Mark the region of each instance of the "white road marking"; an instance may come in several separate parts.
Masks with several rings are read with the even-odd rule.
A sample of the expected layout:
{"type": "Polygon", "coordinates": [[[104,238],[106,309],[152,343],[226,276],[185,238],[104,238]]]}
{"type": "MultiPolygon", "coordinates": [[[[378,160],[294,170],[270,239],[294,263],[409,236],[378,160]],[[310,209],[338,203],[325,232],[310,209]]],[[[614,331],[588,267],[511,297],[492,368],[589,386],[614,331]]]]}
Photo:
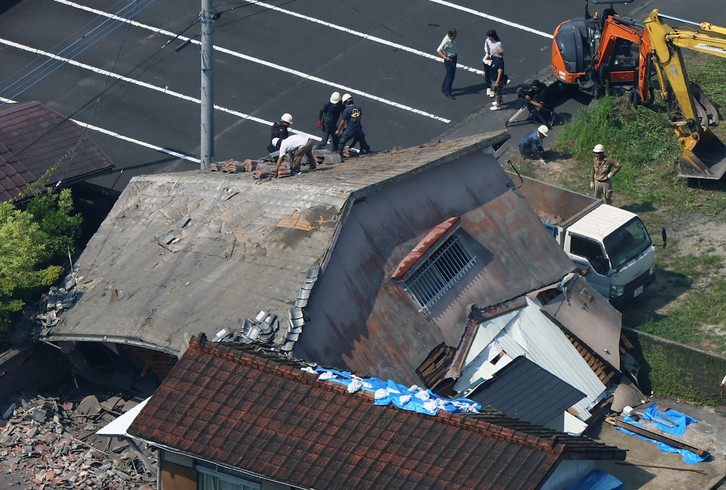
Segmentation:
{"type": "MultiPolygon", "coordinates": [[[[390,41],[331,23],[312,17],[284,9],[279,7],[255,0],[243,0],[248,3],[256,5],[291,16],[315,23],[371,41],[384,45],[443,63],[445,61],[440,56],[432,54],[390,41]]],[[[486,73],[482,70],[460,64],[457,64],[457,69],[461,69],[481,75],[486,73]]]]}
{"type": "MultiPolygon", "coordinates": [[[[181,99],[190,102],[197,104],[202,104],[200,99],[189,96],[170,90],[166,87],[161,87],[127,77],[98,68],[73,60],[62,57],[34,48],[11,41],[0,38],[0,44],[4,44],[25,51],[59,60],[64,61],[71,65],[105,76],[109,76],[116,79],[181,99]]],[[[269,121],[221,106],[215,105],[216,110],[244,119],[263,124],[270,127],[274,122],[269,121]]],[[[292,130],[294,132],[305,135],[314,140],[320,141],[321,137],[300,131],[292,130]]]]}
{"type": "Polygon", "coordinates": [[[429,0],[430,2],[438,4],[462,11],[467,13],[491,20],[512,27],[528,32],[547,38],[553,39],[553,34],[544,32],[493,16],[465,7],[443,0],[429,0]]]}
{"type": "MultiPolygon", "coordinates": [[[[161,147],[136,139],[128,137],[112,131],[96,126],[72,119],[69,119],[81,127],[102,133],[116,138],[166,154],[182,159],[196,163],[201,163],[200,159],[192,157],[161,147]]],[[[0,102],[14,104],[18,102],[14,100],[0,97],[0,102]]]]}
{"type": "MultiPolygon", "coordinates": [[[[335,88],[342,92],[347,92],[367,98],[403,110],[449,124],[451,120],[402,104],[347,86],[330,81],[279,65],[218,46],[214,46],[215,50],[247,61],[255,63],[318,83],[335,88]]],[[[58,3],[119,21],[129,23],[134,26],[174,38],[197,45],[201,45],[200,41],[187,37],[178,35],[173,32],[151,26],[132,20],[65,0],[53,0],[58,3]]]]}

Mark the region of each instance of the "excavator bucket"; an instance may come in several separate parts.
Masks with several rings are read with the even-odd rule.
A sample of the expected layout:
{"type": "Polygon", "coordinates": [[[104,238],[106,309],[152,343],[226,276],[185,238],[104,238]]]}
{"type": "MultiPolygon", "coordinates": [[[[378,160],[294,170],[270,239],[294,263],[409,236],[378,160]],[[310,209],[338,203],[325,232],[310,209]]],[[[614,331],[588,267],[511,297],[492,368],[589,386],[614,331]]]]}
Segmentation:
{"type": "Polygon", "coordinates": [[[679,177],[719,180],[726,172],[726,145],[707,128],[701,136],[693,150],[684,149],[679,162],[680,166],[680,170],[679,177]]]}

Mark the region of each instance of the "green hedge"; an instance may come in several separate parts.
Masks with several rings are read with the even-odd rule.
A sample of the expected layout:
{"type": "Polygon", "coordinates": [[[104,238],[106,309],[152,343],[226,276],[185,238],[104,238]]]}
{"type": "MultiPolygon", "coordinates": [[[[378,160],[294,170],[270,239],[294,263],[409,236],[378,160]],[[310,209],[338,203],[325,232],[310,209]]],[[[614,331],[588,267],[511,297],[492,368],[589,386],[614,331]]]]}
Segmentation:
{"type": "Polygon", "coordinates": [[[640,363],[639,382],[643,393],[648,395],[651,391],[692,401],[702,405],[717,406],[726,404],[726,397],[720,397],[719,384],[726,374],[726,358],[712,354],[648,334],[624,328],[623,333],[634,346],[628,352],[640,363]]]}

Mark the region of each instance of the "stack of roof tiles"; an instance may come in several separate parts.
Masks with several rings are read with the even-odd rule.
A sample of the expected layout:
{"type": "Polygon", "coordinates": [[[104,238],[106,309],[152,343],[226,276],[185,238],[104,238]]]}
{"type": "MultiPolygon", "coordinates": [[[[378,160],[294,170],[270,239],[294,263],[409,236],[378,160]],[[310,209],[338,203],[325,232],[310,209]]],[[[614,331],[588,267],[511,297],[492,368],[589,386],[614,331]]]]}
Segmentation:
{"type": "Polygon", "coordinates": [[[348,489],[411,488],[484,489],[488,488],[527,489],[539,488],[562,459],[624,459],[625,452],[584,438],[576,438],[508,418],[500,412],[490,410],[471,416],[442,412],[436,417],[387,406],[376,406],[368,394],[350,393],[340,385],[319,380],[317,375],[301,370],[305,363],[285,358],[252,345],[232,345],[211,343],[202,335],[193,339],[189,348],[128,430],[132,435],[200,459],[234,467],[260,477],[303,488],[348,489]]]}
{"type": "Polygon", "coordinates": [[[44,176],[54,165],[58,164],[55,170],[42,184],[53,185],[62,179],[66,185],[101,174],[109,172],[114,165],[103,152],[83,131],[81,127],[54,110],[34,100],[34,102],[0,105],[0,202],[16,199],[26,190],[28,185],[44,176]]]}

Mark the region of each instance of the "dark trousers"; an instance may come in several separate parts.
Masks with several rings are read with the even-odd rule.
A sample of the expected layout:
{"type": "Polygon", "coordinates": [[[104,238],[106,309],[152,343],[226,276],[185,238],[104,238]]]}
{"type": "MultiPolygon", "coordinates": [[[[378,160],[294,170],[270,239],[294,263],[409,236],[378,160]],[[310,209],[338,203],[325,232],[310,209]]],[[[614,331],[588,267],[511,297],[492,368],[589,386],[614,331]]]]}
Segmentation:
{"type": "Polygon", "coordinates": [[[323,126],[323,134],[322,141],[316,147],[316,149],[322,149],[326,147],[328,139],[331,138],[333,151],[337,151],[339,140],[338,134],[335,134],[337,127],[335,126],[323,126]]]}
{"type": "Polygon", "coordinates": [[[360,131],[353,134],[349,134],[345,133],[341,136],[338,148],[338,154],[342,157],[345,146],[348,141],[355,138],[359,142],[360,146],[362,152],[370,152],[370,147],[366,141],[364,131],[360,131]]]}
{"type": "Polygon", "coordinates": [[[484,63],[483,64],[484,80],[485,88],[489,89],[492,88],[492,81],[490,76],[490,72],[491,66],[484,63]]]}
{"type": "Polygon", "coordinates": [[[442,92],[447,95],[451,95],[452,86],[454,81],[457,63],[457,56],[453,56],[455,57],[451,57],[451,61],[445,60],[444,62],[446,70],[446,74],[443,81],[442,88],[442,92]]]}
{"type": "Polygon", "coordinates": [[[530,119],[532,122],[539,123],[551,128],[554,122],[554,114],[550,111],[546,109],[533,107],[530,112],[530,119]]]}
{"type": "Polygon", "coordinates": [[[534,150],[534,149],[529,146],[525,147],[519,147],[520,153],[525,159],[537,159],[542,158],[542,153],[534,150]]]}

